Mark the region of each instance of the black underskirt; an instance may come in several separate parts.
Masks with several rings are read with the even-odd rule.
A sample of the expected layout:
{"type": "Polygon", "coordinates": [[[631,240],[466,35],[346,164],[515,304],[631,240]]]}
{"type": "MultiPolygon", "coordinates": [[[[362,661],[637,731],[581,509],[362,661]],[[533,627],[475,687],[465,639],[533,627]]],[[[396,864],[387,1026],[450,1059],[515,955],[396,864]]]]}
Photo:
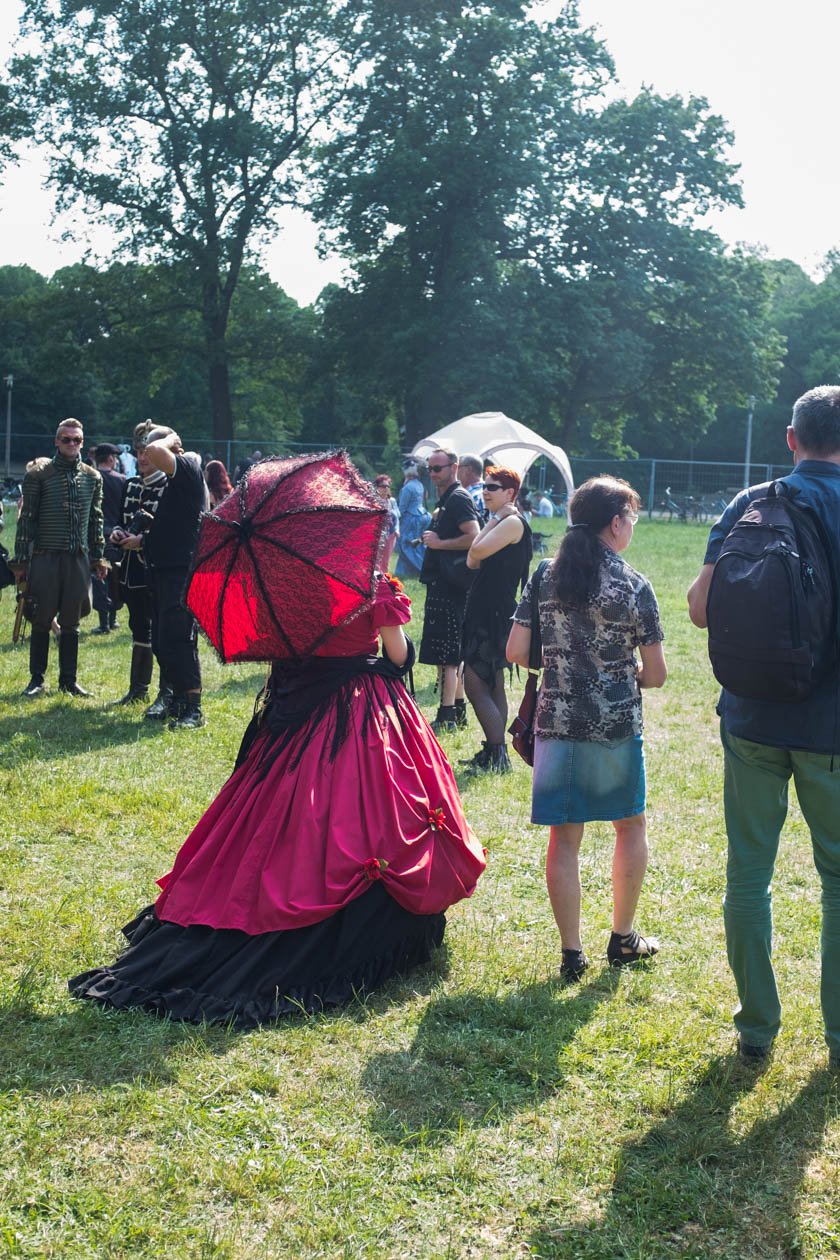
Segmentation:
{"type": "Polygon", "coordinates": [[[433,950],[443,942],[445,915],[417,916],[400,907],[377,881],[357,899],[322,922],[306,927],[251,936],[240,930],[195,925],[186,927],[158,919],[151,905],[122,930],[130,944],[113,965],[87,971],[69,981],[70,994],[121,1009],[139,1009],[179,1021],[220,1023],[244,1030],[292,1013],[316,1013],[327,1007],[344,1004],[381,986],[392,976],[427,962],[433,950]]]}

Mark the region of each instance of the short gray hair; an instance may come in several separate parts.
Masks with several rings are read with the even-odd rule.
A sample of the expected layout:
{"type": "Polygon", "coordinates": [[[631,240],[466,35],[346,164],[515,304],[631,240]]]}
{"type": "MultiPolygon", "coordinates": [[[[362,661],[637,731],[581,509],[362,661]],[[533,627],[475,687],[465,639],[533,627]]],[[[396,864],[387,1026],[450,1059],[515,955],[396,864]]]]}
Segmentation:
{"type": "Polygon", "coordinates": [[[791,424],[798,442],[805,452],[814,456],[835,455],[840,451],[840,386],[824,386],[814,388],[803,395],[794,404],[791,424]]]}
{"type": "Polygon", "coordinates": [[[467,467],[474,471],[478,477],[482,477],[484,472],[484,467],[482,459],[477,455],[469,453],[461,456],[459,462],[460,467],[467,467]]]}

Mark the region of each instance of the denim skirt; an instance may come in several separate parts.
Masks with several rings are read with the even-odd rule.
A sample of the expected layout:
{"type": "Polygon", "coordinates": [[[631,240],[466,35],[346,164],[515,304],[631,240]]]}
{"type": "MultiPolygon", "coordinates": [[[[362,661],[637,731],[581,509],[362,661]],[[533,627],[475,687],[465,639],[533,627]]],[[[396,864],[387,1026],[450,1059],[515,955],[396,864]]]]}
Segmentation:
{"type": "Polygon", "coordinates": [[[643,740],[640,734],[610,743],[600,743],[536,738],[535,745],[532,797],[532,823],[543,825],[597,821],[614,821],[640,814],[645,810],[645,776],[643,740]]]}

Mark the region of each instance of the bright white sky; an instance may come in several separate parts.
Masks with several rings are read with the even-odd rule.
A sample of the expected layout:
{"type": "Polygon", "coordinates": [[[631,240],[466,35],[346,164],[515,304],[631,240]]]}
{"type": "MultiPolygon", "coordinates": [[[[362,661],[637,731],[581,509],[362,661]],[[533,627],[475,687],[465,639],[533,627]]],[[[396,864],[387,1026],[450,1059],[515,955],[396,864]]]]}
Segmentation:
{"type": "MultiPolygon", "coordinates": [[[[791,258],[813,273],[828,250],[840,245],[840,166],[834,156],[836,109],[833,53],[840,44],[840,9],[821,0],[801,0],[794,6],[773,6],[757,0],[579,0],[583,22],[598,26],[612,53],[623,88],[631,96],[644,83],[663,94],[704,95],[735,132],[734,158],[740,163],[746,209],[725,211],[709,223],[729,242],[744,241],[765,246],[770,256],[791,258]]],[[[51,225],[51,197],[40,189],[43,170],[35,153],[7,172],[0,190],[0,264],[28,264],[45,274],[81,258],[86,242],[61,243],[62,225],[51,225]]],[[[324,284],[341,277],[335,260],[319,261],[315,251],[316,231],[301,215],[289,214],[263,260],[274,280],[302,304],[312,302],[324,284]]],[[[0,50],[8,47],[15,33],[21,0],[0,0],[0,50]]],[[[562,6],[562,0],[545,0],[536,8],[548,17],[562,6]]],[[[97,246],[107,254],[106,238],[97,246]]]]}

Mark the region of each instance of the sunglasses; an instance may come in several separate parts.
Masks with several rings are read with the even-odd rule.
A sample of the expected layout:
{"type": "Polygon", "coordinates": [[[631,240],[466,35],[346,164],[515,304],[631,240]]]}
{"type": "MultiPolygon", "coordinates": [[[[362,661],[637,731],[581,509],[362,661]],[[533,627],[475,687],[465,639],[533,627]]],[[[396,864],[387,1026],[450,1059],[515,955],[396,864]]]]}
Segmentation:
{"type": "Polygon", "coordinates": [[[504,487],[497,483],[489,482],[485,482],[483,486],[483,492],[492,492],[499,491],[504,489],[504,487]]]}
{"type": "Polygon", "coordinates": [[[82,444],[84,440],[82,437],[68,437],[62,436],[57,440],[62,444],[82,444]]]}
{"type": "Polygon", "coordinates": [[[444,464],[427,464],[428,470],[431,474],[439,473],[452,466],[452,462],[448,462],[444,464]]]}

